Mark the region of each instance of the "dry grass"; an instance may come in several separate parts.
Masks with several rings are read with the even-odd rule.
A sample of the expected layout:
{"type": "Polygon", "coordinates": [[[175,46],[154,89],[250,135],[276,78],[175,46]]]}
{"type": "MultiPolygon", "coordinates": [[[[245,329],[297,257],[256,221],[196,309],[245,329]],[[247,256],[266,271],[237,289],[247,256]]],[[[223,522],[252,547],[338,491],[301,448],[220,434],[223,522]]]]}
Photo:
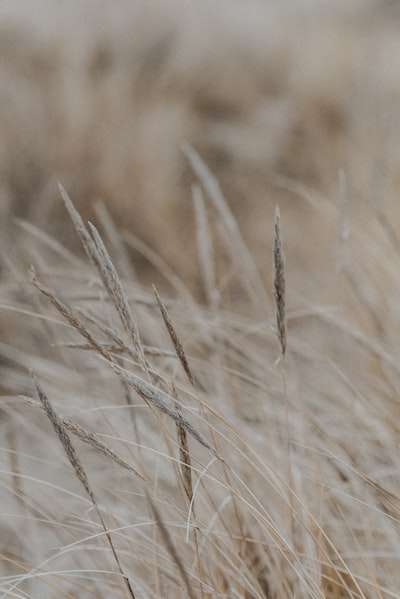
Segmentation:
{"type": "MultiPolygon", "coordinates": [[[[34,387],[27,396],[3,397],[3,430],[9,433],[3,451],[4,512],[2,528],[21,540],[15,556],[7,545],[3,549],[3,596],[44,596],[54,592],[62,596],[125,596],[113,571],[113,559],[132,596],[311,597],[396,597],[400,506],[396,488],[398,427],[394,385],[399,376],[396,361],[377,339],[374,344],[354,322],[345,323],[332,307],[292,313],[284,310],[282,242],[278,215],[275,226],[275,284],[271,281],[269,293],[275,293],[280,351],[285,360],[284,385],[275,361],[278,353],[271,320],[262,322],[216,307],[205,308],[176,296],[167,309],[156,291],[156,302],[134,302],[137,282],[121,281],[97,230],[91,233],[75,218],[99,251],[91,269],[82,261],[76,282],[76,264],[46,244],[40,268],[40,279],[53,280],[60,292],[51,290],[32,272],[31,280],[45,302],[40,308],[46,328],[39,346],[44,347],[46,335],[55,343],[52,359],[11,353],[12,366],[3,369],[5,384],[12,386],[17,361],[34,368],[38,395],[73,464],[70,472],[41,416],[34,387]],[[110,547],[106,552],[98,527],[73,480],[74,471],[92,503],[110,547]],[[339,349],[326,342],[323,354],[315,344],[323,345],[331,334],[342,340],[339,349]],[[57,253],[63,281],[51,266],[51,251],[57,253]],[[314,330],[311,342],[304,334],[304,319],[314,330]],[[84,443],[73,448],[67,430],[84,443]],[[129,307],[129,323],[135,322],[135,337],[125,318],[129,307]],[[143,359],[132,340],[140,338],[143,359]],[[106,272],[112,271],[113,293],[106,272]],[[175,421],[178,433],[177,442],[171,424],[175,421]]],[[[13,310],[33,314],[34,310],[14,303],[13,310]]],[[[38,254],[44,239],[37,237],[38,254]]],[[[31,387],[28,372],[23,386],[31,387]]],[[[242,282],[245,299],[248,280],[242,282]]],[[[342,282],[353,288],[350,277],[342,282]]]]}
{"type": "Polygon", "coordinates": [[[12,30],[0,3],[2,66],[0,93],[11,100],[0,121],[4,149],[1,183],[4,217],[0,287],[1,305],[0,597],[287,599],[400,599],[399,388],[399,240],[397,116],[394,104],[400,89],[394,57],[398,44],[394,13],[388,19],[389,4],[357,3],[325,9],[218,3],[151,2],[145,7],[123,1],[115,12],[102,5],[93,21],[75,18],[80,9],[93,17],[91,0],[71,5],[50,26],[31,14],[25,27],[12,30]],[[64,183],[59,197],[55,178],[64,183]]]}

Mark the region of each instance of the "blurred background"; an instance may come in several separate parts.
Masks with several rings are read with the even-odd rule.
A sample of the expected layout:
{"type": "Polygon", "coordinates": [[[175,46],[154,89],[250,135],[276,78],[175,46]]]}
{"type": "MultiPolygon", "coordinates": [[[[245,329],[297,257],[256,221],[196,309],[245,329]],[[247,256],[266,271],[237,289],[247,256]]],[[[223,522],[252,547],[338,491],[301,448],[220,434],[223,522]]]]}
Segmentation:
{"type": "MultiPolygon", "coordinates": [[[[400,132],[400,11],[396,2],[360,0],[330,2],[318,0],[256,1],[121,0],[111,3],[99,0],[73,0],[67,3],[55,0],[0,0],[0,200],[3,242],[9,246],[18,233],[13,223],[16,216],[33,222],[73,248],[78,245],[59,197],[57,182],[61,182],[85,218],[97,221],[93,206],[103,201],[118,226],[139,236],[166,260],[194,290],[198,287],[191,184],[197,180],[181,149],[182,142],[190,142],[216,176],[263,276],[269,277],[274,205],[280,204],[292,287],[317,299],[332,293],[329,283],[336,259],[336,240],[342,236],[344,212],[350,228],[352,217],[367,227],[372,213],[395,240],[399,224],[400,132]]],[[[134,256],[145,279],[155,276],[145,258],[134,256]]],[[[213,209],[209,207],[210,227],[214,227],[213,209]]]]}

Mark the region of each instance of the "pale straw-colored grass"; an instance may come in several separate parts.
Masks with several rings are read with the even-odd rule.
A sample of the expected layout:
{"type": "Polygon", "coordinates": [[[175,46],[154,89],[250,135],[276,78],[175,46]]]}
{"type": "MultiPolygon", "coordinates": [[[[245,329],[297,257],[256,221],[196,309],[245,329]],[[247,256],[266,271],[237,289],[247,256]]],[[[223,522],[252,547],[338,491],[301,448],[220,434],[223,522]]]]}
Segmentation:
{"type": "MultiPolygon", "coordinates": [[[[25,543],[3,548],[2,596],[96,596],[285,598],[289,596],[328,598],[398,597],[398,554],[400,505],[395,483],[398,466],[396,404],[390,395],[398,377],[396,361],[354,321],[348,328],[331,307],[291,313],[283,262],[283,245],[279,212],[275,220],[274,276],[265,289],[276,303],[269,320],[261,321],[209,302],[205,308],[176,294],[165,302],[154,288],[156,302],[139,303],[138,319],[133,326],[134,295],[146,294],[136,279],[121,281],[98,232],[92,229],[84,243],[95,248],[97,259],[81,268],[80,281],[75,280],[76,265],[68,254],[59,259],[65,275],[61,280],[46,266],[47,240],[37,237],[38,250],[45,248],[38,275],[32,268],[30,280],[42,300],[40,320],[47,322],[40,343],[45,352],[46,335],[55,346],[51,359],[27,354],[20,365],[34,368],[35,378],[29,394],[5,398],[3,429],[9,432],[3,451],[2,479],[5,492],[2,529],[25,543]],[[46,425],[42,409],[52,421],[62,445],[46,425]],[[302,321],[307,320],[315,330],[308,341],[302,321]],[[81,490],[88,495],[98,522],[89,509],[81,490]],[[69,467],[60,451],[63,446],[73,467],[69,467]],[[144,359],[140,359],[136,342],[139,337],[144,359]],[[342,341],[338,348],[331,341],[332,334],[342,341]],[[78,440],[73,447],[69,432],[78,440]],[[120,588],[115,571],[125,585],[120,588]],[[279,349],[273,331],[277,328],[279,349]]],[[[247,272],[240,303],[255,307],[248,294],[247,272]]],[[[26,316],[35,323],[35,309],[29,309],[26,316]]],[[[77,226],[83,226],[70,205],[77,226]]],[[[5,373],[17,368],[10,363],[5,373]]]]}
{"type": "Polygon", "coordinates": [[[91,598],[206,599],[400,599],[399,244],[399,44],[397,3],[368,0],[286,2],[122,0],[116,4],[92,0],[0,2],[0,219],[0,390],[0,598],[91,598]]]}

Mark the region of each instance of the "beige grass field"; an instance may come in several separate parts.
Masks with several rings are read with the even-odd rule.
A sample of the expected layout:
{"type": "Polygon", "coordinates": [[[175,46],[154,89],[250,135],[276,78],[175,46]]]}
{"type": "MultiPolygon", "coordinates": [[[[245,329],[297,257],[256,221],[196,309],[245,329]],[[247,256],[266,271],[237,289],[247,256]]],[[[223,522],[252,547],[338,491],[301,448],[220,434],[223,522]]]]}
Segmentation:
{"type": "Polygon", "coordinates": [[[400,599],[400,143],[400,11],[392,1],[156,1],[0,0],[0,598],[271,599],[400,599]]]}

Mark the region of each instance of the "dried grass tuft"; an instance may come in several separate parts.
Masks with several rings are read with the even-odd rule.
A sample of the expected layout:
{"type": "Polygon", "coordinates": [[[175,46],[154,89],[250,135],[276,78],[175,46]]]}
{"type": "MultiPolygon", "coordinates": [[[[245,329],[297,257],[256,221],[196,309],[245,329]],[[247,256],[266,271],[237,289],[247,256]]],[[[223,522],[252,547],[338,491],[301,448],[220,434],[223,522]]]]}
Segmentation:
{"type": "MultiPolygon", "coordinates": [[[[368,359],[379,363],[380,375],[368,373],[370,384],[393,384],[399,379],[395,356],[360,325],[346,325],[346,320],[327,307],[285,312],[285,267],[279,209],[276,210],[273,248],[275,315],[282,370],[274,368],[274,341],[269,327],[255,319],[257,310],[248,295],[248,277],[242,279],[243,300],[252,310],[245,318],[232,311],[232,305],[209,301],[204,308],[183,294],[163,300],[154,286],[154,299],[143,304],[140,316],[150,345],[140,345],[147,364],[138,359],[139,328],[129,314],[135,297],[128,279],[121,280],[95,228],[82,236],[96,258],[92,262],[108,294],[93,292],[93,274],[85,267],[77,278],[75,262],[65,255],[65,277],[40,258],[40,278],[32,266],[29,275],[35,289],[48,301],[36,304],[57,352],[46,360],[0,346],[6,360],[29,365],[39,374],[33,379],[40,403],[23,395],[24,401],[47,412],[79,480],[90,500],[112,551],[99,556],[92,543],[92,524],[86,516],[70,523],[68,513],[80,513],[63,471],[52,489],[57,513],[53,513],[39,492],[42,472],[34,472],[20,443],[19,427],[9,431],[12,475],[7,483],[16,507],[33,517],[49,559],[47,547],[61,546],[57,556],[64,568],[96,570],[89,578],[92,586],[104,571],[99,588],[116,594],[112,575],[116,565],[126,593],[160,598],[168,591],[170,595],[238,597],[255,598],[297,596],[301,599],[336,599],[337,595],[367,599],[374,593],[384,599],[395,597],[396,576],[390,574],[381,558],[364,559],[376,543],[388,555],[396,545],[399,532],[399,502],[390,473],[381,475],[379,462],[396,471],[397,431],[394,406],[383,386],[378,399],[347,366],[342,342],[340,352],[327,345],[327,329],[345,337],[353,356],[363,367],[368,359]],[[328,359],[298,332],[304,319],[313,319],[328,359]],[[179,329],[196,335],[189,359],[173,319],[179,312],[179,329]],[[37,379],[43,377],[66,416],[54,410],[37,379]],[[189,384],[171,381],[171,364],[175,373],[178,359],[189,384]],[[82,440],[82,454],[89,448],[84,467],[68,434],[82,440]],[[291,363],[287,368],[287,320],[291,320],[291,363]],[[163,541],[160,545],[148,515],[149,504],[163,541]],[[327,387],[314,375],[316,366],[333,384],[327,387]],[[119,525],[111,530],[106,524],[103,507],[119,525]],[[369,441],[353,442],[355,426],[369,441]],[[46,313],[49,301],[62,319],[46,313]],[[128,577],[135,581],[134,592],[128,577]]],[[[30,411],[29,424],[20,404],[8,400],[3,405],[7,423],[25,426],[37,454],[44,440],[39,416],[30,411]]],[[[43,585],[35,557],[30,557],[33,566],[28,573],[2,579],[7,591],[39,594],[29,584],[43,585]]],[[[32,319],[36,310],[23,303],[13,308],[19,316],[32,319]]],[[[80,583],[75,576],[70,593],[64,579],[60,582],[63,592],[75,596],[80,583]]],[[[45,456],[42,469],[51,468],[57,457],[45,456]]],[[[59,576],[56,564],[49,568],[49,577],[59,576]]]]}

